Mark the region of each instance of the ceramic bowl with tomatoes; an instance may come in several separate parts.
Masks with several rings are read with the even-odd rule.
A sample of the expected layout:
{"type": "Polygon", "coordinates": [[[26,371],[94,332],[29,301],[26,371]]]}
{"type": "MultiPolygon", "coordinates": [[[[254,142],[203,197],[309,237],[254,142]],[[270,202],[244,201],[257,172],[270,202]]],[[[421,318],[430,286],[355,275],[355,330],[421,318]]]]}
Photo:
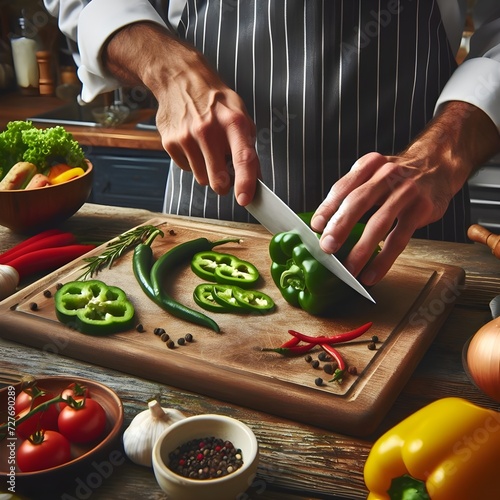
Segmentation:
{"type": "Polygon", "coordinates": [[[97,382],[77,377],[70,379],[66,377],[48,377],[37,379],[28,386],[7,386],[0,391],[0,438],[4,435],[5,446],[0,446],[0,477],[7,481],[14,474],[17,489],[27,493],[43,479],[44,484],[61,487],[69,485],[84,473],[86,464],[99,460],[100,455],[105,457],[114,448],[118,449],[119,436],[123,422],[123,407],[120,399],[113,390],[97,382]]]}

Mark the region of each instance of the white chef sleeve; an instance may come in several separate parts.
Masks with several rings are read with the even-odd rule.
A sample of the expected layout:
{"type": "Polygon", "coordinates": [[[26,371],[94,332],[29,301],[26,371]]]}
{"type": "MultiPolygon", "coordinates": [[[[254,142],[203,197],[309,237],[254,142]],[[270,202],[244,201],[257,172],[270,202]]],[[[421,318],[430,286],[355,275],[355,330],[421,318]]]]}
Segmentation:
{"type": "Polygon", "coordinates": [[[459,66],[445,86],[436,105],[436,112],[445,102],[454,101],[462,101],[470,103],[483,110],[492,120],[500,131],[500,10],[496,6],[482,25],[477,28],[470,42],[470,51],[464,62],[459,66]]]}
{"type": "Polygon", "coordinates": [[[45,6],[50,13],[58,18],[59,28],[67,37],[77,42],[78,50],[78,76],[82,84],[82,90],[81,97],[83,101],[90,102],[101,93],[111,91],[120,86],[119,82],[110,75],[102,65],[101,52],[105,43],[112,34],[125,26],[136,22],[149,21],[166,26],[163,20],[148,0],[45,0],[45,6]]]}

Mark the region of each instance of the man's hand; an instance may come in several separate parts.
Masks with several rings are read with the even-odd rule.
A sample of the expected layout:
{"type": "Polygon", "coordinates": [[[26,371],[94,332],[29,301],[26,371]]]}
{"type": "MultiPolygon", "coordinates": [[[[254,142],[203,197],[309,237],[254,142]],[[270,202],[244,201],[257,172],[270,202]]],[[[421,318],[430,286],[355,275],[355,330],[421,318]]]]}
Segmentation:
{"type": "Polygon", "coordinates": [[[241,99],[235,92],[225,85],[199,52],[189,45],[182,42],[161,27],[150,23],[137,23],[122,29],[108,42],[104,54],[104,61],[108,69],[118,78],[124,81],[141,82],[152,91],[158,102],[156,122],[165,149],[180,168],[192,171],[199,185],[209,185],[217,193],[222,195],[227,193],[234,181],[235,198],[239,204],[244,206],[252,200],[255,190],[256,179],[260,174],[260,166],[255,148],[256,127],[249,116],[241,99]]]}
{"type": "Polygon", "coordinates": [[[440,219],[444,214],[452,198],[461,188],[475,169],[500,150],[500,137],[497,129],[489,117],[476,107],[462,102],[452,102],[433,120],[422,134],[402,154],[391,157],[371,152],[359,159],[348,173],[335,184],[326,198],[316,211],[311,222],[314,231],[323,232],[320,243],[325,252],[334,253],[344,242],[353,226],[365,214],[375,209],[368,221],[362,237],[345,261],[345,265],[354,275],[358,275],[367,263],[377,245],[384,240],[382,251],[359,276],[364,285],[373,285],[383,278],[408,243],[415,230],[440,219]]]}

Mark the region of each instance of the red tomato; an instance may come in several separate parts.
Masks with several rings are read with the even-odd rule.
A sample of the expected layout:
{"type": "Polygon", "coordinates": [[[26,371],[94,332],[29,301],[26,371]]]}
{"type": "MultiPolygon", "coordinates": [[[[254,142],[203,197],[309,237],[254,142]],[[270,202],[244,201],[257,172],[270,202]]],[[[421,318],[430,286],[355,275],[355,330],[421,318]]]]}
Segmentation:
{"type": "MultiPolygon", "coordinates": [[[[66,388],[61,392],[60,396],[66,400],[70,397],[76,401],[80,401],[84,398],[90,398],[91,396],[89,389],[85,386],[81,385],[77,383],[72,383],[66,388]]],[[[58,404],[60,410],[62,410],[67,404],[63,402],[58,404]]]]}
{"type": "Polygon", "coordinates": [[[82,405],[74,409],[72,406],[67,406],[61,410],[58,420],[59,431],[70,441],[76,443],[85,443],[94,441],[103,435],[106,425],[106,413],[102,406],[96,401],[92,399],[85,399],[85,401],[78,403],[82,405]]]}
{"type": "MultiPolygon", "coordinates": [[[[25,421],[15,427],[18,435],[23,438],[27,438],[32,434],[38,430],[58,430],[58,418],[59,412],[56,404],[51,404],[45,411],[36,413],[25,421]]],[[[22,417],[32,409],[55,397],[53,393],[41,390],[35,388],[31,388],[18,394],[15,403],[15,411],[18,418],[22,417]]]]}
{"type": "Polygon", "coordinates": [[[49,430],[36,434],[32,440],[28,439],[24,440],[19,447],[16,454],[17,464],[19,468],[22,472],[29,472],[47,469],[63,464],[71,460],[71,446],[68,440],[62,435],[56,431],[49,430]]]}

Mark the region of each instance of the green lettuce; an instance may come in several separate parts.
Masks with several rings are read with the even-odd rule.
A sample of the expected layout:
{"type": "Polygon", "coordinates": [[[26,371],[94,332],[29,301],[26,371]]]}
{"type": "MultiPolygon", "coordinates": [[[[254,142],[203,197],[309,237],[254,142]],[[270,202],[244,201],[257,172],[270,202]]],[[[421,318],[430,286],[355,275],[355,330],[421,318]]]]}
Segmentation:
{"type": "Polygon", "coordinates": [[[21,161],[33,163],[40,173],[46,173],[51,166],[57,163],[65,163],[72,167],[86,168],[85,155],[79,143],[73,139],[73,136],[62,127],[58,126],[45,129],[38,129],[30,121],[11,121],[7,125],[5,130],[0,133],[0,180],[5,176],[12,166],[21,161]]]}

